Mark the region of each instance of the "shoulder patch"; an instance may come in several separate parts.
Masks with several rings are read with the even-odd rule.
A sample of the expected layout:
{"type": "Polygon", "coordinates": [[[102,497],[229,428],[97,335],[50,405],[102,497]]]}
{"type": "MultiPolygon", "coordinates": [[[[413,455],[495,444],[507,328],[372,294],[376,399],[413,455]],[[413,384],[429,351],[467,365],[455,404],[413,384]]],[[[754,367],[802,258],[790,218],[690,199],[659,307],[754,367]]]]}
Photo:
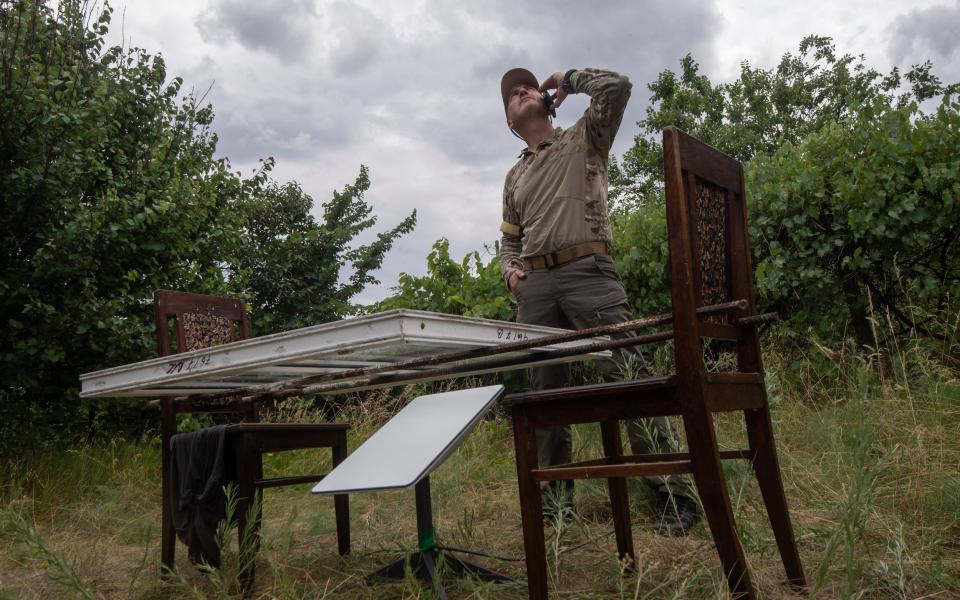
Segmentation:
{"type": "Polygon", "coordinates": [[[516,236],[520,236],[521,232],[521,228],[519,226],[503,221],[500,227],[501,231],[506,234],[516,236]]]}

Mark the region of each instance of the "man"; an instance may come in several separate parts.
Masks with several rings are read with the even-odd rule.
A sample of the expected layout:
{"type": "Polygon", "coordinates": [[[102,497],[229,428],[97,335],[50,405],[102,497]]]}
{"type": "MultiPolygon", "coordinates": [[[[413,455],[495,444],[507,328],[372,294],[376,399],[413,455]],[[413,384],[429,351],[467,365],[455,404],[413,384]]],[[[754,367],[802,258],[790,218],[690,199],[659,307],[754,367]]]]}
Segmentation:
{"type": "MultiPolygon", "coordinates": [[[[629,79],[611,71],[596,69],[573,69],[553,74],[541,83],[525,68],[507,70],[500,83],[508,127],[526,143],[517,163],[507,174],[503,195],[501,266],[503,278],[518,304],[518,322],[572,329],[580,329],[632,320],[626,294],[609,253],[611,234],[607,205],[607,159],[631,91],[629,79]],[[550,111],[560,106],[569,94],[584,93],[592,98],[584,115],[568,130],[552,126],[550,111]],[[541,93],[557,89],[556,98],[548,108],[541,93]]],[[[700,516],[684,479],[647,476],[646,481],[657,493],[661,533],[684,536],[700,516]]],[[[628,423],[629,440],[634,454],[670,451],[677,445],[665,418],[628,423]]],[[[571,462],[570,427],[537,430],[538,452],[541,466],[571,462]]],[[[641,354],[635,347],[618,354],[618,364],[599,365],[607,378],[629,369],[636,375],[650,374],[641,354]]],[[[532,369],[532,383],[536,390],[563,386],[567,378],[567,368],[561,365],[532,369]]],[[[552,488],[562,503],[572,504],[572,481],[552,488]]]]}

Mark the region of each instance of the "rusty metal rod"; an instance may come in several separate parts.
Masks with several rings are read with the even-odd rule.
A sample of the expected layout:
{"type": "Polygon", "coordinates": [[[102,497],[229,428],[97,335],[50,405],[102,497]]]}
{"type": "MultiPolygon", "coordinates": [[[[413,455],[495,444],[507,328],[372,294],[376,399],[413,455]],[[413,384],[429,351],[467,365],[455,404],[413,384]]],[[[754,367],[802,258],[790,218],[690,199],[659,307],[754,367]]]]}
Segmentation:
{"type": "MultiPolygon", "coordinates": [[[[616,324],[567,332],[539,338],[444,354],[423,357],[388,365],[373,366],[316,375],[246,389],[241,391],[233,390],[179,397],[189,400],[196,399],[212,400],[250,395],[273,394],[291,389],[302,389],[313,384],[357,378],[379,373],[411,369],[458,361],[485,357],[598,336],[625,333],[670,322],[672,318],[671,312],[616,324]]],[[[703,316],[747,308],[748,302],[744,299],[697,308],[697,314],[703,316]]]]}
{"type": "MultiPolygon", "coordinates": [[[[567,357],[583,355],[601,351],[667,340],[673,337],[672,330],[641,336],[634,336],[552,351],[540,350],[521,356],[481,362],[462,363],[419,371],[389,372],[374,374],[370,377],[312,385],[273,392],[260,392],[249,395],[250,389],[231,393],[232,401],[244,405],[263,399],[280,400],[299,395],[314,395],[328,393],[339,393],[427,381],[455,378],[464,374],[476,374],[525,368],[567,357]]],[[[223,406],[224,399],[198,395],[175,397],[174,402],[191,402],[209,404],[216,407],[223,406]]]]}
{"type": "MultiPolygon", "coordinates": [[[[455,378],[465,373],[474,374],[510,370],[535,366],[541,362],[549,362],[556,359],[668,340],[673,337],[673,331],[664,331],[651,334],[593,343],[585,346],[551,351],[537,351],[534,355],[442,367],[410,373],[388,372],[374,375],[364,380],[359,380],[312,385],[297,389],[286,390],[271,394],[247,395],[242,397],[242,402],[252,402],[267,396],[277,400],[299,395],[315,395],[329,393],[342,393],[395,385],[455,378]]],[[[778,320],[778,313],[766,313],[737,320],[737,324],[744,325],[778,320]]]]}
{"type": "MultiPolygon", "coordinates": [[[[232,392],[230,400],[234,403],[244,405],[263,399],[280,400],[299,395],[315,395],[327,393],[339,393],[427,381],[455,378],[464,374],[478,374],[494,371],[502,371],[525,368],[567,357],[671,339],[674,335],[670,330],[642,336],[634,336],[605,341],[554,351],[538,350],[522,356],[479,362],[462,363],[419,371],[389,372],[374,374],[366,378],[355,378],[349,381],[330,382],[272,392],[260,392],[249,395],[250,389],[232,392]]],[[[225,406],[223,398],[197,395],[174,398],[174,402],[192,402],[218,408],[225,406]]]]}
{"type": "Polygon", "coordinates": [[[744,326],[751,325],[756,325],[779,321],[780,318],[778,313],[774,312],[759,314],[741,318],[735,320],[735,324],[744,326]]]}
{"type": "Polygon", "coordinates": [[[582,346],[552,351],[540,350],[530,355],[438,367],[422,371],[399,373],[382,373],[363,379],[314,385],[268,394],[244,395],[242,401],[256,401],[260,396],[269,396],[274,399],[282,399],[294,396],[344,392],[418,382],[455,378],[464,374],[475,374],[524,368],[566,357],[583,355],[601,351],[667,340],[673,337],[673,331],[664,331],[641,336],[635,336],[593,343],[582,346]]]}
{"type": "MultiPolygon", "coordinates": [[[[413,373],[403,373],[389,372],[370,377],[365,380],[340,382],[306,386],[299,390],[287,390],[269,395],[273,398],[282,399],[298,395],[314,395],[389,386],[404,383],[455,378],[463,373],[480,374],[485,372],[511,370],[511,368],[525,368],[556,359],[627,347],[672,339],[674,335],[672,331],[664,331],[642,336],[635,336],[608,341],[596,342],[583,346],[552,351],[538,351],[534,355],[441,367],[413,373]]],[[[779,320],[778,313],[765,313],[735,320],[738,325],[749,325],[779,320]]],[[[243,396],[243,402],[256,401],[261,396],[243,396]]]]}

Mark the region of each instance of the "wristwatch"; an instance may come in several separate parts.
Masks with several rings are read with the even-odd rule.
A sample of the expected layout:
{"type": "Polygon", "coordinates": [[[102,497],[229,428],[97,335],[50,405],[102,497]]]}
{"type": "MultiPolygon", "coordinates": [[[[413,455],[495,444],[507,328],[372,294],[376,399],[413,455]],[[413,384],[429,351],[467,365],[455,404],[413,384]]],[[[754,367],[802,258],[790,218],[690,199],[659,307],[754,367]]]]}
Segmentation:
{"type": "Polygon", "coordinates": [[[569,69],[564,75],[561,86],[564,91],[569,94],[573,94],[577,92],[574,89],[571,81],[571,77],[573,73],[577,71],[577,69],[569,69]]]}

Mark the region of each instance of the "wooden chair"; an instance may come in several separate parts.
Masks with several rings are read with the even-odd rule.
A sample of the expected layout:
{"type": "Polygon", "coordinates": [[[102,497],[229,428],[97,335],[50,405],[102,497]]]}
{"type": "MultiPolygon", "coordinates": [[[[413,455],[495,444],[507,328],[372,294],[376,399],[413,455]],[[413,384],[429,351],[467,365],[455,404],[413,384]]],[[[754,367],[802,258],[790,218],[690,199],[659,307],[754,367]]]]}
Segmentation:
{"type": "MultiPolygon", "coordinates": [[[[325,474],[315,474],[265,479],[263,472],[263,455],[270,452],[314,448],[331,448],[334,467],[347,457],[346,433],[350,424],[289,424],[259,423],[258,403],[241,403],[234,401],[212,404],[178,401],[166,396],[161,401],[162,474],[163,478],[161,555],[164,568],[173,569],[176,540],[172,512],[172,469],[171,438],[176,432],[176,414],[187,412],[223,412],[242,413],[244,422],[226,427],[227,478],[236,483],[237,501],[238,536],[241,547],[248,543],[245,537],[248,510],[258,490],[275,487],[320,481],[325,474]]],[[[171,354],[170,319],[174,320],[176,352],[186,352],[247,338],[249,325],[244,301],[224,297],[160,290],[155,293],[155,313],[159,352],[162,357],[171,354]]],[[[339,554],[344,555],[350,552],[349,508],[347,495],[339,495],[334,498],[339,554]]],[[[252,567],[242,575],[246,584],[252,584],[254,574],[252,567]]],[[[252,530],[259,528],[259,519],[252,530]]]]}
{"type": "Polygon", "coordinates": [[[732,594],[736,599],[757,597],[737,533],[721,462],[722,458],[751,460],[788,578],[794,586],[805,586],[804,574],[795,542],[775,451],[756,326],[763,318],[756,315],[747,227],[742,168],[737,161],[670,126],[664,132],[664,146],[674,344],[676,372],[673,376],[531,392],[506,397],[512,412],[530,599],[546,599],[548,593],[540,482],[566,479],[607,478],[619,556],[634,559],[634,554],[625,476],[692,474],[732,594]],[[605,457],[600,459],[539,469],[535,428],[599,421],[605,457]],[[681,416],[689,452],[622,456],[619,420],[662,416],[681,416]],[[749,448],[720,452],[713,423],[713,412],[735,411],[744,413],[749,448]],[[736,371],[727,373],[707,372],[703,355],[704,339],[721,340],[736,346],[736,371]],[[746,308],[704,316],[703,307],[744,299],[746,308]]]}

